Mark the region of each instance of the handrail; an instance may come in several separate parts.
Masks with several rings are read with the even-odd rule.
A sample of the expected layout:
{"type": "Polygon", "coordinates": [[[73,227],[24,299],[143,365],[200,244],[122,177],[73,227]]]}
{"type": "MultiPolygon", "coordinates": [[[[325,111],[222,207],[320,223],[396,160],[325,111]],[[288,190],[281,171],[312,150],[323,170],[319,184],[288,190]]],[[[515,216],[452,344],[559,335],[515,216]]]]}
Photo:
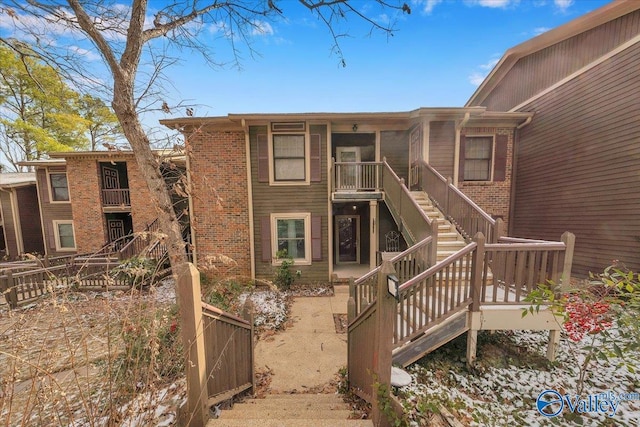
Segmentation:
{"type": "Polygon", "coordinates": [[[332,174],[333,180],[332,187],[332,191],[380,191],[382,184],[381,170],[382,162],[333,162],[332,169],[332,174]]]}
{"type": "Polygon", "coordinates": [[[409,244],[423,240],[426,236],[437,234],[437,227],[434,227],[434,220],[430,219],[420,207],[417,202],[411,195],[403,180],[402,181],[385,160],[383,162],[383,187],[385,195],[385,200],[392,214],[400,224],[401,231],[409,244]],[[409,209],[405,209],[408,205],[409,209]]]}
{"type": "Polygon", "coordinates": [[[470,198],[443,176],[429,164],[422,160],[420,166],[422,170],[421,177],[423,181],[423,186],[429,195],[430,198],[444,214],[446,218],[452,222],[467,241],[470,241],[472,237],[478,232],[482,232],[487,238],[488,242],[495,242],[499,237],[500,230],[498,230],[497,221],[493,218],[480,207],[470,198]],[[467,208],[465,209],[459,206],[461,205],[467,208]]]}

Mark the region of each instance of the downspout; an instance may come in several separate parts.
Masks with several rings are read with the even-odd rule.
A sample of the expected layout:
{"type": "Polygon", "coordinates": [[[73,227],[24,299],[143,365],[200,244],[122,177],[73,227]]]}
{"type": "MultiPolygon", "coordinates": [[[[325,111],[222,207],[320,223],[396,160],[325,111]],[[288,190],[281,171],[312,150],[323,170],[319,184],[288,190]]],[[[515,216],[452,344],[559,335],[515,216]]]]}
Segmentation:
{"type": "Polygon", "coordinates": [[[245,135],[245,152],[246,160],[247,182],[248,211],[249,221],[250,259],[251,280],[255,280],[256,276],[255,257],[255,247],[254,224],[253,199],[252,192],[251,160],[250,151],[250,138],[248,126],[244,117],[241,121],[241,126],[245,135]]]}
{"type": "Polygon", "coordinates": [[[470,118],[470,112],[466,112],[464,118],[457,124],[455,128],[454,163],[454,170],[453,183],[457,188],[458,184],[459,169],[460,165],[459,163],[460,155],[460,138],[461,130],[466,124],[470,118]]]}
{"type": "Polygon", "coordinates": [[[515,212],[516,182],[517,173],[517,154],[519,150],[519,138],[520,130],[531,123],[533,116],[529,116],[528,118],[517,126],[514,131],[513,142],[512,157],[511,164],[512,162],[511,181],[511,188],[509,200],[509,219],[507,233],[508,236],[513,235],[513,226],[514,222],[513,220],[515,212]]]}

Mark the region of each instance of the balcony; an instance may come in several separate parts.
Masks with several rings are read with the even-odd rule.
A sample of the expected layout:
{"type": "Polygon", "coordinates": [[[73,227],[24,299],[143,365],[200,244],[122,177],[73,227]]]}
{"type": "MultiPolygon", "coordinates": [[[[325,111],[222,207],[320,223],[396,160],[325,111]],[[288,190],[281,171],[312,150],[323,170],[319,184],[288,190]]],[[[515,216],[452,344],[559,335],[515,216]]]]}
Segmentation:
{"type": "Polygon", "coordinates": [[[130,210],[131,205],[130,198],[130,189],[102,189],[102,203],[104,211],[126,211],[130,210]]]}
{"type": "Polygon", "coordinates": [[[382,199],[382,168],[383,164],[378,162],[333,162],[332,179],[332,192],[334,200],[378,200],[382,199]]]}

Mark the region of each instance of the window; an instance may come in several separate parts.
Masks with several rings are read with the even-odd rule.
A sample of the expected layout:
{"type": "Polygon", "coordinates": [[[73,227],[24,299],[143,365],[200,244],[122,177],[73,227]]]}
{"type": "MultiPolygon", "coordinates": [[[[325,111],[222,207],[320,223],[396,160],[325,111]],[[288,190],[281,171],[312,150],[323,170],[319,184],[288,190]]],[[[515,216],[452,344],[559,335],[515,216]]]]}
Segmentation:
{"type": "Polygon", "coordinates": [[[51,200],[55,202],[62,202],[69,201],[69,193],[66,173],[50,173],[49,176],[51,191],[51,200]]]}
{"type": "MultiPolygon", "coordinates": [[[[311,233],[310,214],[306,213],[296,213],[292,214],[271,214],[272,232],[272,254],[275,261],[277,252],[286,250],[287,254],[293,258],[297,264],[310,264],[311,260],[311,242],[310,237],[311,233]]],[[[279,263],[277,260],[273,263],[279,263]]]]}
{"type": "Polygon", "coordinates": [[[73,222],[74,221],[53,221],[54,227],[55,236],[56,250],[61,251],[72,251],[76,249],[73,222]]]}
{"type": "Polygon", "coordinates": [[[487,181],[491,180],[491,169],[493,146],[493,136],[487,136],[485,137],[466,137],[464,159],[464,181],[487,181]]]}
{"type": "Polygon", "coordinates": [[[273,149],[274,181],[305,181],[306,177],[305,144],[305,135],[273,135],[273,149]]]}

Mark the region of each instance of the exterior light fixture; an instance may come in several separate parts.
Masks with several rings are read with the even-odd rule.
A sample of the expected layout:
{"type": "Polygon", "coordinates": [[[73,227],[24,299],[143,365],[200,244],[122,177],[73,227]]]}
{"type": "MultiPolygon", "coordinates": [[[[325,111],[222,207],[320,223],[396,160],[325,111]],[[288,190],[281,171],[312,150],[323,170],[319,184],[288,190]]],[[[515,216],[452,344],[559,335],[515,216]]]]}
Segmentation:
{"type": "Polygon", "coordinates": [[[399,300],[399,280],[396,275],[392,274],[391,275],[387,275],[388,291],[390,295],[394,297],[398,302],[399,300]]]}
{"type": "Polygon", "coordinates": [[[358,125],[357,124],[353,124],[352,128],[353,132],[357,132],[358,128],[358,125]]]}

